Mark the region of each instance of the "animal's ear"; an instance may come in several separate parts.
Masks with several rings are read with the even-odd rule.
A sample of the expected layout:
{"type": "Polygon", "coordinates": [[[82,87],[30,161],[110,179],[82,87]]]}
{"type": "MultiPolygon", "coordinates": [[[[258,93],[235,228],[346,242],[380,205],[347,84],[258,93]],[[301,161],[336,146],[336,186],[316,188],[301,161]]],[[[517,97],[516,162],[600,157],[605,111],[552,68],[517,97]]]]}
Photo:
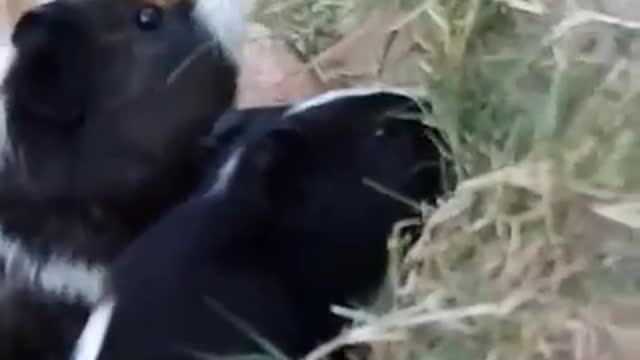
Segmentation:
{"type": "Polygon", "coordinates": [[[289,128],[272,129],[256,138],[245,150],[242,161],[249,164],[249,168],[253,169],[253,175],[249,174],[245,175],[258,180],[266,200],[273,209],[278,208],[278,203],[290,190],[291,178],[296,178],[300,160],[303,156],[305,143],[302,135],[298,130],[289,128]]]}
{"type": "Polygon", "coordinates": [[[33,114],[47,119],[68,123],[80,120],[84,109],[82,105],[89,93],[92,75],[91,56],[95,41],[87,30],[91,25],[83,14],[67,2],[56,1],[37,6],[22,15],[15,27],[11,36],[16,53],[4,83],[10,102],[26,107],[33,114]]]}
{"type": "Polygon", "coordinates": [[[253,147],[252,160],[266,177],[269,182],[278,181],[286,172],[286,168],[292,168],[294,159],[304,151],[304,146],[303,135],[299,130],[292,128],[277,128],[270,131],[256,141],[253,147]]]}
{"type": "Polygon", "coordinates": [[[381,120],[392,114],[398,114],[402,112],[419,112],[420,108],[418,101],[407,93],[396,90],[359,89],[334,90],[327,92],[292,106],[286,111],[284,116],[295,126],[300,128],[302,132],[317,138],[336,141],[343,139],[347,140],[357,136],[371,134],[380,124],[381,120]]]}

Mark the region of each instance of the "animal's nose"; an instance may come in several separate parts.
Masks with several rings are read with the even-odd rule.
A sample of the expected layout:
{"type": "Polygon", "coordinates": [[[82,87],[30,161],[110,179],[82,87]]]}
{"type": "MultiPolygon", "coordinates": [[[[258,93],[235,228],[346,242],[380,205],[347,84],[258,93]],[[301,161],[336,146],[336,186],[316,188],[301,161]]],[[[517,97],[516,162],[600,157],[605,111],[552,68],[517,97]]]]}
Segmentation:
{"type": "Polygon", "coordinates": [[[48,44],[52,46],[60,45],[50,41],[55,38],[61,40],[73,37],[78,31],[82,31],[81,16],[73,6],[62,1],[52,1],[36,7],[24,13],[15,26],[12,36],[12,41],[15,47],[21,50],[38,49],[48,44]]]}

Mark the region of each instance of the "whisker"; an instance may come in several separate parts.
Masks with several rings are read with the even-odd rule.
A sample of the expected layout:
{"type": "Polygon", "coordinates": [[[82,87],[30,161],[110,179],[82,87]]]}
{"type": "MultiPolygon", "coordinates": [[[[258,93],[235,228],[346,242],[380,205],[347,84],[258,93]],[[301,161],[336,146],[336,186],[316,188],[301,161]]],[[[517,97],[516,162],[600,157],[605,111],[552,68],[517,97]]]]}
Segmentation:
{"type": "Polygon", "coordinates": [[[178,77],[182,73],[200,56],[206,52],[210,47],[213,48],[217,44],[213,41],[209,41],[202,44],[196,48],[178,64],[176,68],[171,72],[167,78],[166,85],[168,86],[172,84],[178,77]]]}
{"type": "MultiPolygon", "coordinates": [[[[165,86],[169,86],[176,81],[179,77],[197,58],[203,54],[210,48],[215,49],[216,41],[208,41],[203,43],[190,52],[169,74],[166,79],[165,86]]],[[[118,108],[124,107],[144,97],[145,93],[143,92],[117,102],[108,107],[112,111],[117,111],[118,108]]]]}

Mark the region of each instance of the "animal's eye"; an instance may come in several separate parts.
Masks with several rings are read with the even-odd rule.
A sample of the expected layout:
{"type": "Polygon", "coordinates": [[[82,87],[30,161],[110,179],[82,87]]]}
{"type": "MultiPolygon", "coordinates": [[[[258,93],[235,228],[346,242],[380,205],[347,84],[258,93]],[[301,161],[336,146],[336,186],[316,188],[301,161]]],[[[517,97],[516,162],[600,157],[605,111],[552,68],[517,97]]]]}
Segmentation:
{"type": "Polygon", "coordinates": [[[139,28],[144,31],[149,31],[157,29],[161,25],[163,18],[163,10],[159,7],[155,5],[145,5],[138,10],[136,14],[136,23],[139,28]]]}

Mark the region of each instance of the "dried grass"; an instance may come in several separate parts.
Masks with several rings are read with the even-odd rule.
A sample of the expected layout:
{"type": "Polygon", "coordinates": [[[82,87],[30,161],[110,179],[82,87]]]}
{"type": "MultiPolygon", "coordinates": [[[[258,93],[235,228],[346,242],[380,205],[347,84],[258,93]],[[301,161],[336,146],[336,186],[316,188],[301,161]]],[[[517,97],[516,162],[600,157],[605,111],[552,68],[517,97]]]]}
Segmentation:
{"type": "MultiPolygon", "coordinates": [[[[281,7],[274,26],[293,34],[307,34],[306,41],[313,44],[323,25],[340,36],[332,40],[336,45],[350,36],[349,24],[360,24],[378,7],[394,7],[394,20],[385,27],[378,42],[384,62],[394,40],[404,36],[405,48],[412,48],[413,78],[419,78],[434,106],[435,115],[424,119],[444,131],[450,150],[445,155],[454,161],[457,187],[425,215],[424,231],[407,256],[390,269],[393,298],[391,307],[381,315],[346,309],[337,309],[341,314],[354,318],[354,327],[308,356],[309,360],[319,359],[340,344],[371,343],[371,359],[523,359],[635,359],[640,350],[640,169],[640,122],[638,115],[640,84],[640,23],[577,1],[485,0],[310,1],[298,0],[297,6],[312,10],[346,8],[352,16],[337,25],[331,15],[311,23],[307,14],[281,7]],[[292,27],[285,16],[298,17],[292,27]]],[[[321,42],[297,49],[322,73],[321,62],[316,61],[336,46],[321,42]]],[[[367,70],[365,76],[351,77],[355,81],[393,81],[393,77],[367,70]]],[[[350,53],[344,49],[337,57],[348,58],[350,53]]],[[[640,4],[627,10],[640,14],[640,4]]],[[[402,239],[391,237],[392,246],[402,239]]]]}

